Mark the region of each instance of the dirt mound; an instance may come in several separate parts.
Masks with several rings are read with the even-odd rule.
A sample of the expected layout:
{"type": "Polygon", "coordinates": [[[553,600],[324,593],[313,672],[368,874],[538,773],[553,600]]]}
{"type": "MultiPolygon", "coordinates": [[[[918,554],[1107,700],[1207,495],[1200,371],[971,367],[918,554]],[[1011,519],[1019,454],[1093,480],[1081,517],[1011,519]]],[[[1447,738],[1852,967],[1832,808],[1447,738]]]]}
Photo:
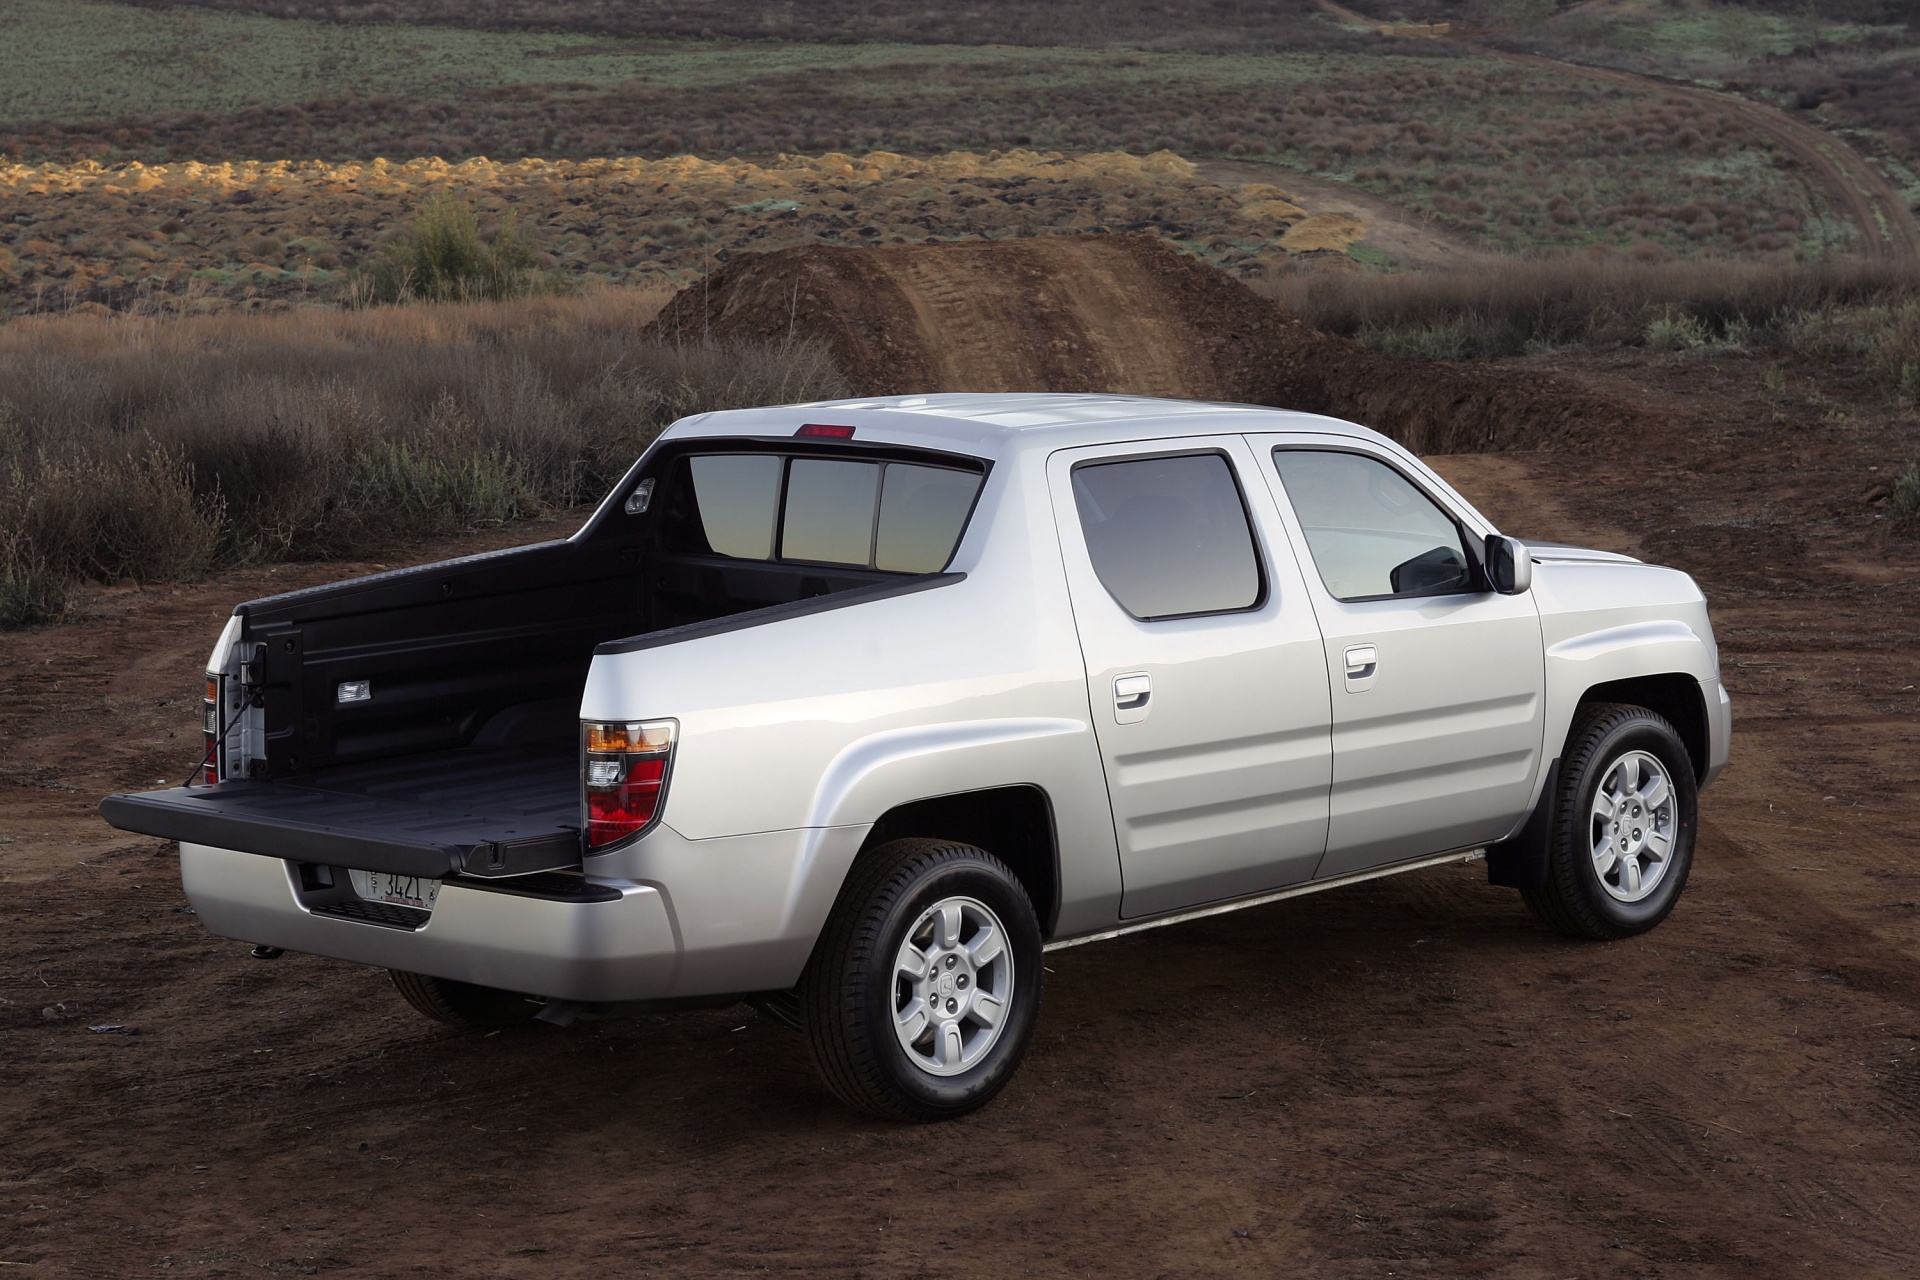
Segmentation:
{"type": "Polygon", "coordinates": [[[1108,392],[1267,404],[1350,418],[1385,431],[1427,453],[1532,448],[1605,429],[1635,410],[1556,380],[1528,374],[1392,359],[1311,328],[1233,278],[1148,235],[1116,234],[907,245],[860,249],[808,246],[741,257],[677,295],[656,321],[652,333],[668,340],[806,338],[824,342],[861,394],[1035,391],[1108,392]]]}

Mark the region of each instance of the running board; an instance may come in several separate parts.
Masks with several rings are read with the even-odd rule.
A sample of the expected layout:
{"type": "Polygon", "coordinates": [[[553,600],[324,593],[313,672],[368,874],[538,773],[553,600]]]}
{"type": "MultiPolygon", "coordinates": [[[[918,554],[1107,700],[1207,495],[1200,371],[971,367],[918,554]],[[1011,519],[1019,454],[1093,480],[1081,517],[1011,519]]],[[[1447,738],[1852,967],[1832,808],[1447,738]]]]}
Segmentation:
{"type": "Polygon", "coordinates": [[[1047,943],[1043,950],[1050,952],[1258,906],[1411,871],[1451,863],[1468,863],[1482,858],[1484,850],[1476,848],[1468,851],[1454,851],[1358,872],[1322,881],[1311,881],[1249,898],[1214,904],[1126,925],[1096,933],[1047,943]]]}

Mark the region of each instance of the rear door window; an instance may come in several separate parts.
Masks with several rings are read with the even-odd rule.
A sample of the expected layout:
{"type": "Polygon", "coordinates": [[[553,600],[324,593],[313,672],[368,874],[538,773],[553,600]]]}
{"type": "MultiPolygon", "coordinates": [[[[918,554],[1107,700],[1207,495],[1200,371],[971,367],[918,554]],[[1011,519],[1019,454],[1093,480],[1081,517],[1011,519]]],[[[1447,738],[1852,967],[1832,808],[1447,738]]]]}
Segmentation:
{"type": "Polygon", "coordinates": [[[1081,464],[1072,471],[1075,500],[1093,568],[1111,595],[1135,618],[1144,620],[1249,609],[1259,604],[1263,594],[1262,578],[1246,508],[1228,460],[1216,453],[1081,464]]]}
{"type": "Polygon", "coordinates": [[[1385,461],[1352,452],[1281,448],[1272,454],[1286,494],[1302,526],[1314,563],[1329,593],[1342,601],[1385,597],[1447,594],[1472,590],[1474,579],[1458,526],[1424,493],[1385,461]]]}
{"type": "Polygon", "coordinates": [[[903,573],[938,572],[951,559],[984,478],[978,471],[897,462],[749,454],[689,456],[674,467],[662,509],[661,544],[669,551],[745,559],[840,565],[903,573]]]}

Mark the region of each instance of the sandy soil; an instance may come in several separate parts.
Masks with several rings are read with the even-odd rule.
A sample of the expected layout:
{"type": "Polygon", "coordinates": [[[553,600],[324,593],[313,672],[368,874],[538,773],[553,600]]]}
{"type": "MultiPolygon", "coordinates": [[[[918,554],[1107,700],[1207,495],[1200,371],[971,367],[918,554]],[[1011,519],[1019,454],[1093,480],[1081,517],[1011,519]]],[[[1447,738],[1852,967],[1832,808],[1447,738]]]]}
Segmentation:
{"type": "Polygon", "coordinates": [[[0,639],[0,1260],[13,1275],[340,1273],[535,1276],[814,1274],[879,1276],[1911,1276],[1920,1266],[1920,866],[1918,862],[1920,557],[1912,537],[1889,540],[1878,478],[1920,446],[1920,423],[1893,415],[1839,367],[1786,366],[1788,391],[1763,393],[1755,358],[1560,361],[1549,373],[1666,406],[1680,428],[1563,441],[1555,451],[1443,457],[1437,463],[1509,530],[1637,551],[1690,568],[1711,594],[1739,722],[1733,767],[1707,795],[1695,876],[1675,915],[1651,936],[1619,944],[1572,944],[1547,933],[1474,865],[1459,865],[1056,954],[1033,1053],[1008,1091],[984,1112],[945,1127],[913,1129],[852,1118],[814,1081],[798,1038],[742,1008],[468,1038],[417,1018],[373,971],[309,956],[257,963],[187,915],[170,848],[108,831],[92,813],[102,792],[179,778],[195,756],[196,671],[232,601],[365,566],[325,565],[240,572],[189,587],[99,590],[81,623],[0,639]]]}

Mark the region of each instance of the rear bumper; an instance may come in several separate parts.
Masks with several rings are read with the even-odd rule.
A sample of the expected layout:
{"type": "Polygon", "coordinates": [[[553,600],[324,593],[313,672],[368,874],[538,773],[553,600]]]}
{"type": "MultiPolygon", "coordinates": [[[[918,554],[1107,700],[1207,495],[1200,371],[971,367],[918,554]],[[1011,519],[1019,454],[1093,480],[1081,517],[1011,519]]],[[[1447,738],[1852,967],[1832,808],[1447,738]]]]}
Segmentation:
{"type": "Polygon", "coordinates": [[[327,913],[324,900],[298,888],[297,861],[189,842],[180,843],[184,888],[204,924],[215,933],[238,940],[552,998],[607,1002],[744,993],[785,988],[797,981],[866,832],[866,826],[805,828],[690,841],[663,824],[630,846],[587,860],[588,881],[606,900],[586,901],[524,895],[512,879],[485,882],[443,880],[431,917],[418,929],[397,928],[327,913]]]}
{"type": "Polygon", "coordinates": [[[213,933],[239,940],[548,997],[590,1002],[650,999],[671,993],[680,953],[669,907],[658,887],[630,882],[599,881],[618,895],[605,901],[581,902],[529,897],[450,882],[442,885],[432,917],[418,930],[397,929],[319,914],[303,906],[290,863],[274,857],[185,843],[180,845],[183,885],[201,920],[213,933]]]}

